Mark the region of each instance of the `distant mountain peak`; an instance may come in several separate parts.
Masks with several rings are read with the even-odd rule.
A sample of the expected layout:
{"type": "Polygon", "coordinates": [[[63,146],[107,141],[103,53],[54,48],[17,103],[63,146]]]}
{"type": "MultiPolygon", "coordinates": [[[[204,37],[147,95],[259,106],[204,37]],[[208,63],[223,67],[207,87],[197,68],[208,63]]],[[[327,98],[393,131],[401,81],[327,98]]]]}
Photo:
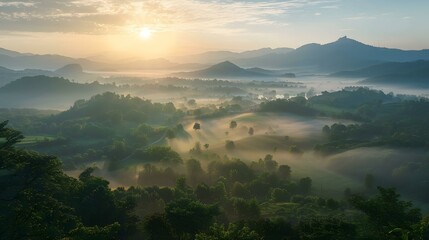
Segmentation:
{"type": "Polygon", "coordinates": [[[0,48],[0,54],[5,55],[11,57],[16,57],[26,55],[19,52],[10,50],[4,48],[0,48]]]}
{"type": "Polygon", "coordinates": [[[341,37],[336,41],[330,44],[355,44],[366,45],[364,44],[363,43],[358,41],[351,38],[349,38],[347,36],[341,37]]]}
{"type": "Polygon", "coordinates": [[[237,66],[235,64],[229,61],[225,61],[221,62],[215,65],[232,65],[237,66]]]}
{"type": "Polygon", "coordinates": [[[222,62],[212,66],[211,68],[230,70],[241,70],[243,69],[233,63],[229,61],[225,61],[223,62],[222,62]]]}
{"type": "MultiPolygon", "coordinates": [[[[191,72],[187,72],[177,73],[176,76],[187,77],[221,78],[226,77],[234,77],[232,78],[241,77],[270,77],[270,75],[263,73],[242,68],[233,63],[229,61],[224,61],[205,69],[197,71],[191,72]]],[[[265,71],[269,72],[266,69],[265,71]]]]}
{"type": "Polygon", "coordinates": [[[83,69],[81,65],[79,64],[69,64],[56,70],[55,72],[61,74],[70,74],[83,73],[83,69]]]}

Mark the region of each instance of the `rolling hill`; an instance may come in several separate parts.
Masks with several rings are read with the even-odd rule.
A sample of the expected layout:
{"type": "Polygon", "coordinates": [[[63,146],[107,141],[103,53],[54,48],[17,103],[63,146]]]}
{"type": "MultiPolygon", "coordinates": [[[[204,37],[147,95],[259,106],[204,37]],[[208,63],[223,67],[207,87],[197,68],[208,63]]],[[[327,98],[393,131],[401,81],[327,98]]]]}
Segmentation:
{"type": "Polygon", "coordinates": [[[429,87],[429,61],[418,60],[420,61],[406,62],[403,63],[399,62],[392,62],[380,64],[361,69],[354,71],[348,71],[338,72],[331,75],[335,77],[358,78],[365,78],[364,83],[392,84],[399,85],[404,85],[418,87],[424,86],[429,87]]]}
{"type": "Polygon", "coordinates": [[[0,88],[0,107],[11,108],[28,108],[51,109],[67,109],[78,99],[82,99],[87,98],[96,94],[115,90],[117,86],[111,85],[104,85],[96,82],[89,84],[85,84],[75,83],[63,78],[43,76],[34,76],[32,77],[24,77],[7,84],[0,88]]]}
{"type": "Polygon", "coordinates": [[[70,64],[53,71],[35,69],[14,70],[3,67],[0,67],[0,87],[8,83],[23,77],[30,77],[42,75],[46,76],[55,77],[62,77],[78,81],[85,82],[89,82],[94,81],[98,79],[97,75],[87,73],[83,71],[82,67],[78,64],[70,64]]]}
{"type": "Polygon", "coordinates": [[[0,87],[10,82],[20,78],[28,76],[47,75],[52,75],[53,73],[49,71],[32,69],[18,70],[17,71],[3,67],[0,67],[0,87]]]}
{"type": "Polygon", "coordinates": [[[294,75],[285,75],[285,71],[276,71],[268,70],[260,68],[255,68],[245,69],[238,66],[228,61],[226,61],[217,64],[205,69],[197,71],[189,72],[184,72],[171,74],[178,77],[205,78],[268,78],[284,76],[285,77],[294,77],[294,75]]]}

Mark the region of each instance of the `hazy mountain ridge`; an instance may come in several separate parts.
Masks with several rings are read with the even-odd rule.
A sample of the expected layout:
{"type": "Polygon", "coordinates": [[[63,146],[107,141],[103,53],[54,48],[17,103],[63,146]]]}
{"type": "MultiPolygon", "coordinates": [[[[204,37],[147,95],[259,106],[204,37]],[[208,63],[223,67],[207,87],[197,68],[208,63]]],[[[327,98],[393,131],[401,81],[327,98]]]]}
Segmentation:
{"type": "Polygon", "coordinates": [[[68,64],[54,71],[42,70],[38,69],[34,69],[14,70],[0,66],[0,87],[10,82],[18,79],[24,77],[29,77],[43,75],[53,77],[63,77],[77,81],[86,82],[94,81],[98,79],[98,75],[91,74],[84,72],[82,66],[78,64],[68,64]]]}
{"type": "Polygon", "coordinates": [[[8,68],[2,67],[0,67],[0,87],[10,82],[20,78],[28,76],[47,75],[53,75],[53,72],[47,71],[46,70],[30,69],[18,70],[16,71],[8,68]]]}
{"type": "Polygon", "coordinates": [[[69,64],[79,64],[86,69],[95,69],[99,68],[104,64],[80,58],[74,58],[58,55],[51,55],[49,54],[45,55],[41,55],[23,54],[16,52],[16,54],[4,54],[5,50],[0,53],[0,66],[16,70],[25,69],[27,68],[32,69],[55,70],[69,64]]]}
{"type": "Polygon", "coordinates": [[[0,65],[12,69],[21,69],[30,68],[54,70],[66,65],[75,63],[79,64],[85,69],[92,70],[113,69],[119,71],[123,69],[196,69],[221,62],[228,61],[243,67],[253,68],[255,67],[273,69],[291,69],[306,68],[315,71],[330,73],[339,71],[354,70],[385,62],[406,62],[420,60],[429,60],[429,50],[405,50],[372,46],[360,42],[346,37],[343,37],[334,42],[323,44],[310,43],[302,46],[296,49],[288,48],[265,48],[242,52],[220,51],[214,51],[198,54],[178,57],[149,59],[134,59],[104,62],[96,61],[109,58],[92,58],[93,60],[82,58],[78,59],[59,55],[41,55],[25,54],[14,51],[4,49],[0,49],[0,65]]]}
{"type": "Polygon", "coordinates": [[[255,66],[282,69],[285,68],[306,67],[314,69],[316,71],[328,72],[349,70],[353,70],[384,62],[404,62],[420,60],[429,60],[429,50],[405,50],[386,48],[371,46],[349,38],[343,37],[334,42],[322,45],[314,43],[304,45],[291,52],[283,54],[273,54],[236,61],[233,62],[244,66],[255,66]]]}
{"type": "Polygon", "coordinates": [[[173,62],[164,58],[160,58],[143,60],[139,59],[119,60],[108,60],[108,58],[94,58],[90,59],[82,58],[75,58],[59,55],[54,55],[48,54],[44,55],[30,54],[26,54],[15,51],[0,48],[0,66],[15,70],[30,69],[40,69],[53,71],[66,65],[75,64],[79,64],[85,69],[95,71],[102,71],[106,69],[118,71],[128,69],[144,70],[145,69],[198,69],[206,66],[207,65],[196,63],[181,63],[173,62]]]}
{"type": "Polygon", "coordinates": [[[379,64],[375,65],[365,68],[354,71],[344,71],[335,73],[330,76],[361,78],[365,78],[388,74],[409,73],[422,70],[429,70],[429,61],[419,60],[420,61],[406,62],[392,62],[379,64]]]}
{"type": "Polygon", "coordinates": [[[200,69],[207,66],[203,64],[197,63],[176,63],[164,58],[156,58],[158,59],[140,60],[134,60],[119,64],[111,64],[112,69],[113,68],[124,69],[200,69]]]}
{"type": "Polygon", "coordinates": [[[245,69],[240,67],[229,61],[225,61],[214,65],[208,68],[202,70],[190,72],[173,73],[172,75],[180,77],[208,78],[244,78],[248,77],[253,78],[263,78],[280,77],[286,73],[283,71],[273,71],[260,68],[255,68],[245,69]]]}
{"type": "Polygon", "coordinates": [[[331,75],[335,77],[360,78],[367,78],[362,82],[367,83],[381,83],[386,84],[405,85],[418,87],[419,86],[429,86],[429,61],[419,60],[420,61],[406,62],[392,62],[380,64],[365,68],[354,71],[348,71],[338,72],[331,75]]]}
{"type": "Polygon", "coordinates": [[[245,51],[243,52],[221,51],[211,51],[193,55],[183,56],[175,58],[177,61],[185,63],[196,62],[204,64],[213,64],[226,61],[238,61],[246,59],[264,56],[270,54],[282,54],[290,52],[295,49],[289,48],[274,48],[276,49],[268,48],[261,48],[261,49],[245,51]]]}
{"type": "Polygon", "coordinates": [[[64,78],[44,76],[40,75],[41,76],[25,77],[11,82],[0,88],[0,107],[17,108],[33,108],[56,109],[65,109],[72,105],[77,99],[87,98],[98,93],[115,90],[116,86],[112,85],[102,84],[95,82],[88,84],[84,84],[72,82],[64,78]]]}
{"type": "Polygon", "coordinates": [[[15,51],[9,50],[4,48],[0,48],[0,55],[5,55],[11,57],[25,56],[29,56],[33,54],[28,54],[22,53],[15,51]]]}

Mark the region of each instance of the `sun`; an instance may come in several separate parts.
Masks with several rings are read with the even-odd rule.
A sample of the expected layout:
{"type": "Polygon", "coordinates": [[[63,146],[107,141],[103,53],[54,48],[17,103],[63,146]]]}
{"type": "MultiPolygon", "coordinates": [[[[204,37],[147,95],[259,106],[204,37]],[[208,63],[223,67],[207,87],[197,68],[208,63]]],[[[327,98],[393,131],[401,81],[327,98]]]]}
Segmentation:
{"type": "Polygon", "coordinates": [[[147,27],[143,27],[145,28],[141,28],[139,33],[139,37],[142,39],[147,40],[151,38],[153,33],[153,30],[147,27]]]}

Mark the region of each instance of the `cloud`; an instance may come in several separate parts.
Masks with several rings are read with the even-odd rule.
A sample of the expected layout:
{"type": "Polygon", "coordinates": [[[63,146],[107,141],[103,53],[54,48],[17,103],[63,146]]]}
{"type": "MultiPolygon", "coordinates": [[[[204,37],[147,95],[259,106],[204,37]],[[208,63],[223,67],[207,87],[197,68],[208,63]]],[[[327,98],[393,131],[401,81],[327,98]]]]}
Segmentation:
{"type": "Polygon", "coordinates": [[[146,25],[156,28],[160,31],[168,30],[181,31],[199,31],[220,32],[225,31],[236,32],[244,31],[254,25],[276,25],[283,26],[288,24],[283,19],[294,11],[307,7],[318,6],[328,8],[340,0],[296,0],[280,1],[266,0],[262,1],[202,0],[71,0],[31,0],[29,1],[8,1],[0,3],[0,31],[33,32],[73,32],[97,34],[125,31],[131,31],[146,25]]]}
{"type": "Polygon", "coordinates": [[[320,8],[327,9],[338,9],[341,7],[338,5],[326,5],[328,6],[323,6],[320,8]]]}
{"type": "Polygon", "coordinates": [[[32,6],[35,4],[31,2],[23,2],[13,1],[7,2],[9,1],[3,1],[5,2],[0,2],[0,7],[20,7],[22,6],[27,7],[32,6]]]}
{"type": "Polygon", "coordinates": [[[378,18],[375,16],[370,16],[365,14],[361,14],[359,15],[345,18],[345,20],[357,21],[366,20],[374,20],[378,18]]]}

